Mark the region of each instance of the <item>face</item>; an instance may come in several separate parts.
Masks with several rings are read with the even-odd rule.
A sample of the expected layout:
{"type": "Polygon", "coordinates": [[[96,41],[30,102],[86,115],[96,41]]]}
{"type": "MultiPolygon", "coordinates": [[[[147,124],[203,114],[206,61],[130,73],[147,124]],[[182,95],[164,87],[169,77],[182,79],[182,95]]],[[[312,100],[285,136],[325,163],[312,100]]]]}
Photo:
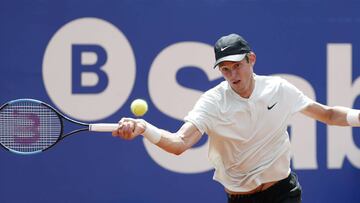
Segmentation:
{"type": "Polygon", "coordinates": [[[223,76],[228,82],[233,90],[241,96],[245,98],[251,97],[250,96],[254,88],[253,67],[255,60],[256,59],[255,54],[251,53],[252,54],[248,54],[249,61],[248,63],[245,57],[242,61],[237,62],[227,61],[221,62],[219,65],[219,69],[223,76]]]}

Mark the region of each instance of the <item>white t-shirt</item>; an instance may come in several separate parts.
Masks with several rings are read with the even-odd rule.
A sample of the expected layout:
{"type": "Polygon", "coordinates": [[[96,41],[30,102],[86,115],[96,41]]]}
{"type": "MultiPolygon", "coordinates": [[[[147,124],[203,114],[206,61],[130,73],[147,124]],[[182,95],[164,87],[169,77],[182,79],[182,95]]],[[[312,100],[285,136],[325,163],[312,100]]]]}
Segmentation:
{"type": "Polygon", "coordinates": [[[240,97],[230,86],[227,81],[223,81],[218,85],[204,93],[184,120],[193,123],[202,133],[206,132],[209,136],[209,158],[215,169],[213,180],[219,181],[223,186],[229,190],[237,192],[243,192],[252,190],[263,183],[279,180],[286,178],[290,172],[290,145],[287,127],[290,119],[293,114],[303,109],[313,101],[307,97],[294,86],[285,80],[279,77],[267,76],[259,76],[254,74],[255,80],[255,87],[251,95],[248,99],[240,97]]]}

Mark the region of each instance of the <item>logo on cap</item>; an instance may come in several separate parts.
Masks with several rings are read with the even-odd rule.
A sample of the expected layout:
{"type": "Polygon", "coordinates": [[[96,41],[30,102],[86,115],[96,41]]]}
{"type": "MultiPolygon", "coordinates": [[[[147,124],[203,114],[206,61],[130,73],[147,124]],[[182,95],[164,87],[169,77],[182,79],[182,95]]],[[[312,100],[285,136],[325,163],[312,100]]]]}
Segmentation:
{"type": "Polygon", "coordinates": [[[231,46],[227,46],[219,49],[222,51],[223,51],[231,46]]]}

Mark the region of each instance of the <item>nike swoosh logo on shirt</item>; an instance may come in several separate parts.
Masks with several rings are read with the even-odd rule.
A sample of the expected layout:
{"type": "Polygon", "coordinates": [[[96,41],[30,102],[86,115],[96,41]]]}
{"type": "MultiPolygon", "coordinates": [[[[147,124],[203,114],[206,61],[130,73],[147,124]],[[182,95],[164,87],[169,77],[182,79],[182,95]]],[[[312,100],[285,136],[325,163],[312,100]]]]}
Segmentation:
{"type": "Polygon", "coordinates": [[[271,106],[267,106],[267,109],[270,110],[278,103],[276,102],[271,106]]]}

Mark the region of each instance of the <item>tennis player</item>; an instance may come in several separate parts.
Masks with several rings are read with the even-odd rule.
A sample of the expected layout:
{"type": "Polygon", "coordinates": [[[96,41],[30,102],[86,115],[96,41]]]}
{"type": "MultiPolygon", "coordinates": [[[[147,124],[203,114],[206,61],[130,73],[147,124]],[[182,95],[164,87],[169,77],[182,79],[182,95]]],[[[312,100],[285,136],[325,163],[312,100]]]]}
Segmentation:
{"type": "Polygon", "coordinates": [[[290,119],[295,113],[300,112],[314,119],[330,125],[349,126],[360,126],[359,110],[342,107],[331,107],[315,102],[306,96],[294,86],[280,77],[254,75],[253,68],[256,62],[256,56],[247,41],[236,33],[221,37],[214,46],[216,61],[214,67],[220,71],[225,80],[213,88],[205,92],[184,119],[184,123],[178,131],[174,133],[158,128],[142,119],[122,118],[119,122],[119,129],[113,132],[114,136],[129,140],[141,135],[168,152],[179,155],[196,144],[204,133],[209,134],[209,158],[215,169],[213,179],[219,182],[224,186],[229,203],[242,202],[290,203],[295,202],[301,202],[301,188],[296,175],[290,168],[290,144],[287,129],[290,119]]]}

